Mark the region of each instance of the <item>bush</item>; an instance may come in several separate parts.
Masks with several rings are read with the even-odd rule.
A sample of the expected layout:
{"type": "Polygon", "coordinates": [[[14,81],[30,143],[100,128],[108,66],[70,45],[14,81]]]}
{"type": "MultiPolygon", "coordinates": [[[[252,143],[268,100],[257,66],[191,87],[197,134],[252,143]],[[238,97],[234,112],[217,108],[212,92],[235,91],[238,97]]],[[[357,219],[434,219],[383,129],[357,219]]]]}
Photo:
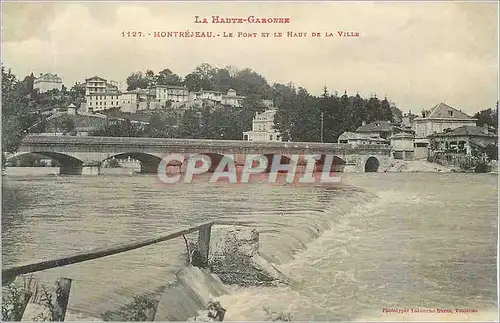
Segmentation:
{"type": "Polygon", "coordinates": [[[146,321],[151,320],[151,318],[148,312],[151,311],[156,310],[157,302],[151,295],[143,295],[134,297],[134,301],[132,303],[122,307],[122,308],[117,311],[107,311],[103,316],[104,321],[146,321]]]}
{"type": "Polygon", "coordinates": [[[118,160],[116,159],[110,159],[108,162],[108,167],[113,168],[120,168],[121,166],[118,160]]]}
{"type": "Polygon", "coordinates": [[[291,321],[293,320],[293,316],[291,313],[283,311],[284,312],[275,312],[271,311],[268,307],[264,307],[263,309],[267,314],[268,315],[270,320],[273,321],[291,321]]]}

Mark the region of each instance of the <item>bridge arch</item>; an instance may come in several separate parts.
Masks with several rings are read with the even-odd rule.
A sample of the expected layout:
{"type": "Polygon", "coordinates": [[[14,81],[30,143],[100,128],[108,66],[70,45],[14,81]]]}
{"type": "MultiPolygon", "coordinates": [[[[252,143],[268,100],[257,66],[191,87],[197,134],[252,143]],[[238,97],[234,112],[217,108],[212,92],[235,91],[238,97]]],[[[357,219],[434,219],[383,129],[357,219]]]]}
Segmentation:
{"type": "MultiPolygon", "coordinates": [[[[293,164],[293,162],[289,156],[282,154],[265,154],[262,156],[265,156],[267,160],[267,166],[266,171],[268,174],[271,170],[271,169],[273,162],[275,156],[280,155],[280,164],[285,165],[293,164]]],[[[285,171],[279,171],[279,173],[285,173],[285,171]]]]}
{"type": "MultiPolygon", "coordinates": [[[[209,158],[210,160],[210,167],[208,171],[209,172],[215,172],[215,171],[221,162],[225,155],[218,153],[210,153],[204,152],[206,153],[200,153],[199,155],[205,156],[209,158]]],[[[231,157],[233,164],[235,163],[234,156],[231,157]]],[[[229,170],[227,166],[223,169],[223,171],[227,171],[229,170]]]]}
{"type": "MultiPolygon", "coordinates": [[[[337,156],[333,156],[330,166],[330,171],[331,173],[336,172],[343,172],[346,164],[345,160],[337,156]]],[[[325,166],[325,162],[327,162],[327,156],[329,155],[323,154],[322,154],[320,158],[315,164],[315,171],[318,172],[322,172],[325,166]]]]}
{"type": "Polygon", "coordinates": [[[148,174],[157,174],[158,170],[159,163],[161,162],[161,158],[155,155],[146,153],[138,152],[125,152],[123,153],[115,154],[106,158],[100,162],[103,163],[112,159],[126,159],[131,158],[139,161],[140,163],[141,173],[148,174]]]}
{"type": "Polygon", "coordinates": [[[8,158],[7,161],[11,160],[15,158],[21,158],[24,156],[36,154],[49,158],[58,162],[60,169],[60,174],[72,175],[81,173],[81,170],[84,163],[83,161],[73,156],[67,154],[55,152],[43,151],[34,151],[32,152],[21,152],[13,155],[8,158]]]}
{"type": "Polygon", "coordinates": [[[376,157],[372,156],[370,156],[366,161],[364,167],[364,171],[367,172],[378,172],[379,166],[380,166],[380,162],[376,157]]]}

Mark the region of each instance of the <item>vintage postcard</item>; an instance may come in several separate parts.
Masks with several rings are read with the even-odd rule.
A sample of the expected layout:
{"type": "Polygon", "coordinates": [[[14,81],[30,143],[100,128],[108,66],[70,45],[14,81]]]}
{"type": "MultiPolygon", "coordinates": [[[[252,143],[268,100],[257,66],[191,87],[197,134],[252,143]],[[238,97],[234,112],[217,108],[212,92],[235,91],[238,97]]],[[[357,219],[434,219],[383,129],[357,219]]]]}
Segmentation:
{"type": "Polygon", "coordinates": [[[498,321],[498,161],[499,3],[495,1],[296,1],[1,1],[2,127],[2,321],[498,321]]]}

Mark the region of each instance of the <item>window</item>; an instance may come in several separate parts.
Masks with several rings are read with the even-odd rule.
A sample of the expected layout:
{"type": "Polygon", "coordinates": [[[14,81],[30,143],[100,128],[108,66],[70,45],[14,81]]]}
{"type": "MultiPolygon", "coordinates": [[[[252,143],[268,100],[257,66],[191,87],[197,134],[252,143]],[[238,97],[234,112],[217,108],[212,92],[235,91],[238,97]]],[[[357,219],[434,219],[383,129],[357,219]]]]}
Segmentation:
{"type": "Polygon", "coordinates": [[[272,141],[273,139],[273,135],[270,135],[270,136],[269,140],[272,141]]]}
{"type": "Polygon", "coordinates": [[[449,116],[453,116],[453,110],[449,110],[448,112],[449,116]]]}

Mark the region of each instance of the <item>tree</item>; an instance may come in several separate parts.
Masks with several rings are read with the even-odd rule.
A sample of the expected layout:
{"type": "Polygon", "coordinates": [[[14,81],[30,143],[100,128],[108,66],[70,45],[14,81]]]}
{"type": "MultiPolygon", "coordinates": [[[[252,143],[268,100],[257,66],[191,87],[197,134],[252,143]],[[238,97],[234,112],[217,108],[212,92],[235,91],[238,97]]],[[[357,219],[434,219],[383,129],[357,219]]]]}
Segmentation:
{"type": "Polygon", "coordinates": [[[486,124],[487,125],[496,128],[494,129],[498,129],[498,104],[497,102],[497,107],[492,109],[492,108],[487,109],[477,112],[474,116],[474,118],[478,119],[477,124],[477,125],[481,126],[486,124]]]}
{"type": "Polygon", "coordinates": [[[30,126],[33,118],[28,112],[28,107],[30,104],[30,100],[25,86],[17,80],[16,76],[12,73],[10,69],[7,70],[2,64],[2,152],[15,152],[20,144],[22,139],[30,126]]]}
{"type": "Polygon", "coordinates": [[[119,121],[115,120],[105,125],[104,129],[98,130],[93,133],[94,136],[99,136],[120,137],[142,137],[145,133],[144,129],[139,125],[132,123],[129,119],[119,120],[119,121]]]}
{"type": "Polygon", "coordinates": [[[176,74],[175,74],[169,69],[165,69],[161,71],[155,76],[155,83],[158,85],[171,85],[178,86],[182,85],[182,81],[181,77],[176,74]]]}
{"type": "Polygon", "coordinates": [[[62,134],[73,133],[75,130],[75,123],[73,119],[68,115],[64,115],[59,118],[58,123],[59,129],[64,133],[62,134]]]}
{"type": "Polygon", "coordinates": [[[174,138],[178,137],[178,126],[182,115],[181,115],[177,109],[167,108],[166,112],[156,112],[151,115],[150,119],[149,124],[146,128],[146,133],[148,137],[157,138],[174,138]]]}
{"type": "Polygon", "coordinates": [[[212,67],[209,63],[204,63],[196,67],[195,71],[187,75],[184,80],[184,84],[190,91],[211,90],[216,90],[215,77],[216,72],[217,74],[217,68],[212,67]]]}
{"type": "Polygon", "coordinates": [[[127,91],[133,90],[139,88],[144,89],[149,88],[149,87],[154,85],[154,74],[151,70],[147,70],[146,74],[139,71],[132,74],[128,77],[127,78],[127,91]]]}
{"type": "Polygon", "coordinates": [[[195,107],[189,107],[184,113],[180,122],[180,138],[199,138],[201,131],[200,122],[200,118],[201,112],[199,108],[195,107]]]}

